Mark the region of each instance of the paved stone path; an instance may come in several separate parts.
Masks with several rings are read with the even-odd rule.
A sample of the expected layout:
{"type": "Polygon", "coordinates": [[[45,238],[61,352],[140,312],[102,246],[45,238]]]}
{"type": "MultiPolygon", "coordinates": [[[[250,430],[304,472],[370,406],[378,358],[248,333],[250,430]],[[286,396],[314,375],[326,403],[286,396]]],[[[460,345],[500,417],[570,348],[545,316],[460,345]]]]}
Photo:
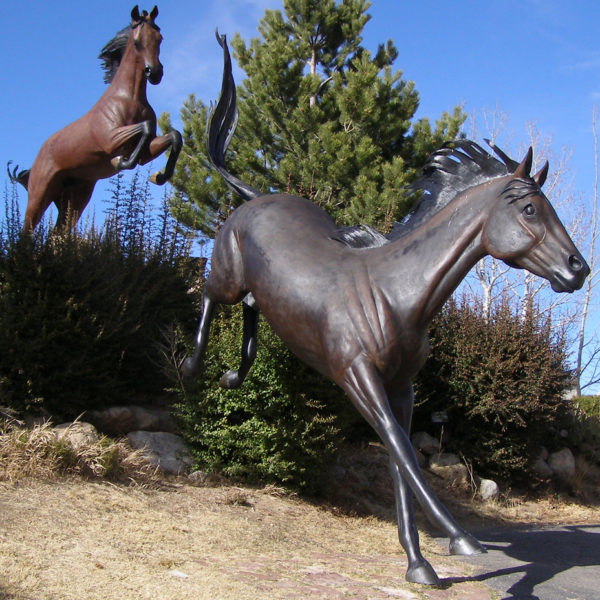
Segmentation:
{"type": "MultiPolygon", "coordinates": [[[[459,559],[477,568],[473,580],[482,582],[501,592],[503,600],[600,600],[600,525],[521,529],[507,528],[486,530],[472,533],[489,549],[487,554],[459,559]]],[[[438,539],[440,544],[447,545],[447,540],[438,539]]]]}
{"type": "MultiPolygon", "coordinates": [[[[498,596],[487,585],[464,576],[465,568],[454,560],[439,556],[436,562],[436,571],[444,583],[443,588],[432,588],[410,584],[403,580],[407,562],[404,557],[370,556],[345,553],[341,554],[323,554],[315,552],[308,557],[274,561],[272,557],[254,556],[234,564],[223,563],[219,568],[230,577],[247,584],[277,600],[306,599],[340,600],[345,599],[368,600],[388,600],[396,598],[407,600],[489,600],[498,596]]],[[[217,561],[207,558],[214,568],[217,561]]]]}

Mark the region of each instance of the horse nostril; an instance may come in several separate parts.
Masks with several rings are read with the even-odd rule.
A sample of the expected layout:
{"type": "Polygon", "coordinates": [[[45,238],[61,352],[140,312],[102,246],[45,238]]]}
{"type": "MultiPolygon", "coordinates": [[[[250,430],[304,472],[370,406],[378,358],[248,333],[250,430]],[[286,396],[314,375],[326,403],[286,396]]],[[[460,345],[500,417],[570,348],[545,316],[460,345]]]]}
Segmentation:
{"type": "Polygon", "coordinates": [[[568,260],[570,268],[574,271],[579,271],[583,268],[583,264],[581,260],[576,256],[575,255],[571,255],[568,260]]]}
{"type": "Polygon", "coordinates": [[[152,67],[150,66],[146,66],[144,70],[145,75],[148,77],[152,74],[152,67]]]}

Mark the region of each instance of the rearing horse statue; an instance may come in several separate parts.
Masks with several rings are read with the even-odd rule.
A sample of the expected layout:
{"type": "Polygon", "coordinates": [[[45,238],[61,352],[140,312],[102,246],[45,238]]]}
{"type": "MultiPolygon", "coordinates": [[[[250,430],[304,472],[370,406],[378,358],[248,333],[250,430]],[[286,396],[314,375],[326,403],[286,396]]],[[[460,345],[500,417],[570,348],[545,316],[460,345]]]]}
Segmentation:
{"type": "Polygon", "coordinates": [[[395,495],[399,539],[409,559],[406,580],[423,584],[439,584],[437,574],[421,553],[412,504],[413,493],[431,522],[449,537],[451,554],[467,555],[485,552],[484,546],[459,526],[431,490],[420,471],[409,437],[413,405],[412,380],[423,365],[428,352],[427,330],[430,322],[476,262],[488,254],[516,268],[524,268],[548,280],[556,292],[572,292],[581,287],[590,269],[570,238],[541,189],[547,175],[548,164],[531,177],[532,149],[519,164],[494,147],[501,160],[494,158],[476,144],[466,140],[449,143],[430,156],[415,187],[425,192],[411,217],[385,237],[369,227],[340,229],[321,208],[302,198],[284,194],[261,195],[227,172],[223,157],[236,120],[235,90],[225,38],[218,38],[224,50],[225,70],[220,99],[210,116],[207,145],[211,162],[230,186],[248,201],[230,215],[215,239],[210,272],[204,288],[203,308],[194,353],[183,365],[185,375],[196,372],[207,343],[210,321],[216,303],[232,304],[243,301],[244,320],[241,367],[224,375],[220,384],[231,389],[241,384],[255,357],[258,310],[296,356],[338,384],[378,434],[389,453],[395,495]]]}
{"type": "Polygon", "coordinates": [[[113,176],[119,171],[147,163],[167,150],[171,149],[164,172],[156,172],[149,180],[161,186],[171,177],[182,146],[182,135],[175,129],[162,136],[156,136],[156,116],[146,97],[146,82],[157,85],[162,79],[163,67],[159,60],[159,51],[162,37],[155,21],[158,11],[156,5],[151,12],[139,12],[137,5],[131,12],[131,23],[103,48],[99,57],[103,60],[106,73],[105,81],[110,84],[95,105],[84,115],[54,134],[44,142],[30,170],[7,169],[11,181],[21,183],[29,192],[23,227],[24,231],[31,232],[40,221],[44,212],[53,201],[58,209],[57,227],[73,227],[88,203],[97,180],[113,176]]]}

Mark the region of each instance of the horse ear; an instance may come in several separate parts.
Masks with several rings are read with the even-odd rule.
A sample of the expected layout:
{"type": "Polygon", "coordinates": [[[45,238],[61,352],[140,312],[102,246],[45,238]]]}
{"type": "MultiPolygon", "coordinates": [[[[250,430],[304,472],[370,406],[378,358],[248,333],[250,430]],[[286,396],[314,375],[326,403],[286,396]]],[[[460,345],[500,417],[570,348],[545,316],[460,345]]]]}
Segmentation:
{"type": "Polygon", "coordinates": [[[154,21],[158,15],[158,9],[156,5],[155,5],[151,11],[149,17],[150,15],[150,21],[153,22],[155,22],[154,21]]]}
{"type": "Polygon", "coordinates": [[[539,171],[533,177],[534,180],[539,186],[541,188],[546,180],[549,168],[549,163],[546,159],[545,163],[539,171]]]}
{"type": "Polygon", "coordinates": [[[526,155],[522,162],[518,166],[514,172],[514,176],[525,179],[530,177],[530,173],[532,165],[533,157],[533,151],[531,146],[530,146],[526,155]]]}
{"type": "Polygon", "coordinates": [[[139,22],[140,18],[139,9],[138,5],[135,5],[131,12],[131,19],[132,23],[136,23],[139,22]]]}

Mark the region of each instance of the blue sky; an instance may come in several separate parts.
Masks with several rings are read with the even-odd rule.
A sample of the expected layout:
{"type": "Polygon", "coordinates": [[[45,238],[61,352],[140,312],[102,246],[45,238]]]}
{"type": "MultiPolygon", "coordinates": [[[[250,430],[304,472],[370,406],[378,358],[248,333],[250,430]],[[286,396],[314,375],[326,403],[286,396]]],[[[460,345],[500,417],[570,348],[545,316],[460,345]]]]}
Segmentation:
{"type": "MultiPolygon", "coordinates": [[[[551,152],[558,155],[571,153],[567,178],[570,193],[589,204],[594,188],[594,162],[591,118],[593,105],[600,104],[600,3],[596,0],[373,0],[370,10],[371,19],[364,31],[364,45],[371,50],[391,38],[400,52],[395,67],[403,72],[404,80],[413,80],[422,100],[417,115],[433,119],[460,103],[468,114],[492,113],[497,109],[509,116],[498,142],[513,155],[529,143],[524,125],[534,122],[542,137],[552,136],[551,152]]],[[[30,167],[41,144],[52,133],[89,110],[105,88],[97,55],[105,43],[128,22],[134,0],[75,1],[3,0],[0,51],[3,61],[3,82],[0,97],[0,120],[3,142],[0,148],[0,169],[11,159],[23,167],[30,167]]],[[[157,113],[169,111],[176,126],[181,104],[190,92],[207,103],[218,96],[223,58],[214,38],[215,27],[230,37],[237,31],[247,40],[257,35],[257,25],[266,8],[282,8],[281,0],[174,0],[160,4],[157,21],[164,36],[161,53],[165,74],[160,86],[149,86],[149,99],[157,113]]],[[[97,221],[102,219],[107,184],[98,184],[88,214],[94,211],[97,221]]],[[[153,167],[162,168],[164,161],[159,158],[153,167]]],[[[19,193],[24,207],[25,192],[19,193]]],[[[151,4],[139,6],[150,11],[151,4]]],[[[238,69],[236,80],[243,78],[238,69]]]]}
{"type": "MultiPolygon", "coordinates": [[[[374,0],[369,11],[372,17],[364,32],[364,44],[373,51],[379,43],[392,38],[400,52],[395,66],[402,70],[405,79],[414,81],[421,98],[418,115],[432,118],[460,103],[468,113],[493,112],[496,107],[508,115],[503,142],[514,152],[528,142],[524,125],[533,121],[543,136],[552,136],[554,152],[571,151],[571,176],[575,192],[590,197],[593,187],[593,142],[591,134],[591,107],[600,101],[600,45],[598,41],[600,5],[597,1],[519,0],[500,0],[493,2],[457,0],[374,0]]],[[[0,51],[3,58],[3,92],[0,96],[0,115],[3,138],[0,153],[0,166],[12,159],[23,167],[30,166],[42,142],[52,133],[88,110],[102,93],[104,85],[97,55],[103,44],[128,22],[133,0],[73,1],[4,0],[0,51]]],[[[282,0],[179,0],[159,5],[158,23],[164,36],[161,57],[166,73],[160,85],[149,89],[149,98],[157,113],[168,110],[177,124],[180,106],[190,92],[207,102],[217,97],[220,82],[221,53],[214,39],[215,27],[230,36],[239,31],[244,39],[257,35],[256,26],[266,8],[280,8],[282,0]]],[[[94,196],[97,207],[106,187],[100,183],[94,196]]]]}
{"type": "MultiPolygon", "coordinates": [[[[371,19],[364,31],[364,43],[370,50],[390,37],[400,51],[396,64],[406,79],[414,81],[422,99],[418,115],[432,118],[460,103],[468,113],[499,108],[510,116],[506,129],[515,148],[527,142],[523,124],[533,121],[544,135],[552,135],[555,150],[572,149],[571,167],[576,188],[587,195],[593,185],[593,144],[591,134],[591,107],[600,101],[600,46],[598,35],[600,5],[597,1],[519,0],[499,0],[492,2],[457,0],[374,0],[370,9],[371,19]]],[[[97,53],[115,32],[127,24],[133,1],[111,0],[80,2],[65,0],[53,3],[33,0],[4,0],[0,51],[3,58],[3,92],[0,96],[0,115],[3,138],[0,154],[1,166],[11,159],[23,166],[30,166],[44,138],[88,110],[104,90],[97,53]]],[[[149,98],[157,113],[168,110],[177,122],[179,108],[189,92],[208,102],[217,97],[221,71],[221,55],[213,34],[216,27],[230,36],[237,31],[246,39],[257,34],[256,26],[265,8],[281,8],[281,0],[178,0],[160,4],[158,20],[164,37],[161,54],[166,73],[161,84],[149,90],[149,98]]]]}

